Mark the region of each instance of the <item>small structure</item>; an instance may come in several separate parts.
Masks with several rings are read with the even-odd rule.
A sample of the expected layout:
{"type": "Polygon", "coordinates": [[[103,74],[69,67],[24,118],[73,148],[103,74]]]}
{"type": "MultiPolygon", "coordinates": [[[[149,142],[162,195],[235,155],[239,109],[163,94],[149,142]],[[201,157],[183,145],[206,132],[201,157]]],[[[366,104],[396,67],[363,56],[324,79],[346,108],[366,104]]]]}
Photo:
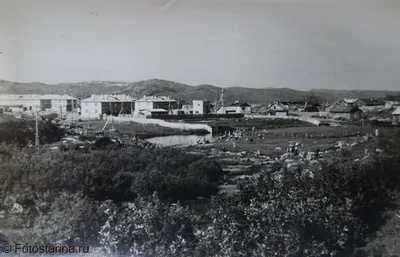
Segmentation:
{"type": "Polygon", "coordinates": [[[279,103],[286,107],[290,111],[303,111],[306,104],[306,102],[304,101],[284,101],[279,103]]]}
{"type": "Polygon", "coordinates": [[[91,97],[81,100],[81,117],[84,119],[101,119],[103,114],[116,116],[122,113],[125,114],[132,114],[135,108],[135,100],[133,97],[126,95],[119,95],[104,94],[100,95],[91,95],[91,97]]]}
{"type": "Polygon", "coordinates": [[[280,116],[280,117],[284,116],[288,116],[289,110],[288,106],[278,102],[276,102],[272,104],[266,109],[266,114],[276,116],[280,116]]]}
{"type": "Polygon", "coordinates": [[[193,104],[183,104],[181,107],[180,111],[179,109],[180,113],[178,114],[183,114],[185,115],[189,114],[193,114],[193,104]]]}
{"type": "Polygon", "coordinates": [[[318,106],[307,106],[306,108],[305,106],[304,112],[306,112],[319,113],[320,109],[319,110],[318,106]]]}
{"type": "Polygon", "coordinates": [[[334,118],[344,118],[344,119],[353,121],[356,120],[360,120],[362,117],[363,112],[356,106],[335,106],[334,108],[329,111],[329,115],[334,118]]]}
{"type": "Polygon", "coordinates": [[[252,109],[251,107],[252,106],[247,103],[237,101],[232,104],[222,107],[217,110],[217,114],[250,114],[252,109]]]}
{"type": "Polygon", "coordinates": [[[398,107],[393,111],[392,115],[393,119],[392,117],[392,124],[395,125],[399,125],[400,123],[400,107],[398,107]]]}

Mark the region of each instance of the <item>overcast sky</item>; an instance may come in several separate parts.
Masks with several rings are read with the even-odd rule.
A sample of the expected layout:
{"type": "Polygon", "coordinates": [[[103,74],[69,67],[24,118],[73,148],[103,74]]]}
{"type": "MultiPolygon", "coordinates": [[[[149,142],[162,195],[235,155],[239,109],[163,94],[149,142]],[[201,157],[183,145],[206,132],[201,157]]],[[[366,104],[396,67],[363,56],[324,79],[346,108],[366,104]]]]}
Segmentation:
{"type": "Polygon", "coordinates": [[[383,89],[400,90],[400,0],[199,0],[0,0],[0,79],[26,82],[33,81],[52,83],[94,80],[133,81],[155,78],[172,80],[192,85],[209,84],[220,86],[271,87],[288,87],[296,89],[326,88],[341,89],[383,89]]]}

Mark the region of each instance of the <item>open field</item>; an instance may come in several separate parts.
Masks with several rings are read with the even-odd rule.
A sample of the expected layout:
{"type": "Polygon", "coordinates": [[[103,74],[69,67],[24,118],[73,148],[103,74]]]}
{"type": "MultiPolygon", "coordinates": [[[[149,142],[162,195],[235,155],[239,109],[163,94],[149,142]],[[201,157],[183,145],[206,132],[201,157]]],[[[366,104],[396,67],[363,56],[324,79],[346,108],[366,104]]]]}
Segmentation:
{"type": "MultiPolygon", "coordinates": [[[[147,139],[147,138],[163,136],[180,135],[205,134],[205,131],[199,130],[184,130],[169,128],[151,124],[142,124],[131,122],[129,123],[115,123],[114,127],[117,131],[117,133],[126,136],[136,136],[142,139],[147,139]]],[[[103,127],[105,125],[105,121],[85,121],[81,123],[85,130],[90,127],[93,131],[100,131],[103,127]]],[[[105,134],[112,133],[108,131],[114,126],[109,122],[106,127],[104,131],[105,134]]]]}
{"type": "MultiPolygon", "coordinates": [[[[313,151],[317,148],[321,148],[321,151],[331,148],[332,143],[339,141],[345,141],[352,140],[352,137],[357,137],[357,134],[364,135],[367,133],[373,134],[376,130],[373,128],[361,128],[351,127],[347,128],[339,127],[341,128],[323,127],[300,127],[298,128],[290,128],[274,129],[263,131],[252,131],[246,132],[242,138],[234,141],[235,143],[235,149],[233,146],[233,141],[226,141],[226,139],[214,142],[214,147],[218,149],[224,148],[229,151],[248,151],[253,152],[259,150],[261,154],[268,155],[274,155],[285,150],[289,141],[296,141],[302,143],[307,150],[313,151]],[[258,134],[261,134],[265,137],[262,139],[258,139],[258,134]],[[246,141],[245,138],[253,138],[253,142],[246,141]],[[280,147],[282,151],[275,151],[276,147],[280,147]]],[[[380,129],[381,133],[384,133],[390,131],[390,129],[380,129]]]]}
{"type": "MultiPolygon", "coordinates": [[[[254,136],[254,142],[247,142],[244,138],[233,141],[229,140],[217,141],[209,145],[189,147],[191,153],[203,154],[216,159],[222,166],[223,170],[230,172],[226,177],[225,184],[220,186],[221,192],[232,194],[237,190],[235,184],[237,179],[244,177],[251,177],[258,176],[264,170],[277,170],[273,167],[280,162],[274,164],[274,160],[279,159],[285,154],[290,141],[295,141],[301,144],[299,151],[314,152],[318,147],[321,153],[329,151],[322,159],[326,159],[341,155],[343,152],[337,152],[337,143],[341,141],[353,146],[351,148],[347,148],[353,160],[360,159],[365,156],[365,148],[370,152],[374,152],[378,146],[376,137],[364,142],[363,136],[367,134],[372,135],[376,132],[374,128],[364,128],[350,127],[346,128],[316,127],[303,127],[301,128],[289,128],[268,130],[263,139],[257,139],[254,136]],[[308,138],[304,135],[308,133],[308,138]],[[235,141],[235,147],[232,146],[235,141]]],[[[378,134],[390,137],[394,136],[398,129],[394,128],[380,128],[378,134]]],[[[247,132],[247,136],[256,135],[261,132],[252,132],[247,132]]],[[[300,157],[289,157],[296,162],[300,161],[300,157]]]]}
{"type": "Polygon", "coordinates": [[[255,130],[266,129],[280,128],[297,127],[309,127],[313,125],[309,123],[295,119],[271,119],[255,118],[253,119],[247,118],[229,119],[223,118],[221,119],[211,119],[205,120],[195,119],[185,120],[182,122],[189,123],[199,123],[206,124],[212,127],[213,131],[213,134],[221,134],[225,131],[232,131],[239,128],[244,129],[250,130],[254,128],[255,130]]]}

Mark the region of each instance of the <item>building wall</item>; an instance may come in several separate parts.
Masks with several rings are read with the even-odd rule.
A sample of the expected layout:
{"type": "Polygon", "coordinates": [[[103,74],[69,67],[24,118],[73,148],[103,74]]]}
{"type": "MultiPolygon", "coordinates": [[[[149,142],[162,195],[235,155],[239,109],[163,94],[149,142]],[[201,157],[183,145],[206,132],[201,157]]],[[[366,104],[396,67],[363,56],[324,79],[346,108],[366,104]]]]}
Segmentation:
{"type": "Polygon", "coordinates": [[[139,111],[140,110],[144,110],[144,109],[148,110],[157,109],[163,109],[168,111],[168,109],[177,109],[177,102],[175,101],[167,102],[169,101],[162,101],[151,100],[147,101],[136,101],[135,104],[135,114],[137,115],[139,111]]]}
{"type": "Polygon", "coordinates": [[[193,114],[205,114],[209,113],[209,109],[210,105],[209,101],[195,100],[193,100],[193,114]]]}
{"type": "Polygon", "coordinates": [[[85,119],[100,119],[101,113],[101,102],[91,102],[83,101],[81,104],[81,117],[85,119]]]}
{"type": "Polygon", "coordinates": [[[238,113],[243,113],[247,114],[251,113],[251,106],[246,106],[244,107],[239,107],[238,113]]]}
{"type": "Polygon", "coordinates": [[[78,101],[76,100],[75,99],[73,103],[72,100],[66,99],[55,99],[51,100],[51,107],[50,109],[58,113],[64,114],[63,113],[71,112],[73,109],[74,107],[75,111],[78,107],[78,101]]]}
{"type": "Polygon", "coordinates": [[[281,112],[277,112],[276,111],[275,116],[277,116],[281,117],[288,116],[288,113],[287,112],[279,111],[281,112]]]}
{"type": "Polygon", "coordinates": [[[0,99],[0,105],[5,106],[12,106],[21,105],[27,109],[28,110],[34,110],[34,109],[36,106],[40,106],[40,100],[38,99],[29,99],[23,98],[19,99],[17,98],[15,99],[0,99]]]}
{"type": "Polygon", "coordinates": [[[392,123],[394,125],[399,125],[400,123],[400,115],[393,115],[392,120],[393,118],[392,123]]]}
{"type": "MultiPolygon", "coordinates": [[[[64,113],[72,111],[72,100],[66,99],[40,99],[40,95],[37,95],[37,97],[33,98],[26,97],[20,98],[0,99],[0,105],[5,106],[11,106],[22,105],[23,107],[21,111],[35,111],[37,107],[39,111],[51,111],[57,113],[64,113]]],[[[77,106],[77,100],[75,100],[75,109],[77,106]]]]}
{"type": "Polygon", "coordinates": [[[146,109],[153,109],[153,102],[151,101],[136,101],[135,104],[135,112],[138,112],[139,110],[146,109]]]}
{"type": "Polygon", "coordinates": [[[356,112],[352,113],[330,113],[329,116],[333,118],[337,118],[340,117],[350,120],[360,120],[362,117],[362,112],[356,112]]]}
{"type": "Polygon", "coordinates": [[[220,109],[217,113],[228,113],[226,114],[233,113],[237,113],[250,114],[251,112],[251,107],[232,106],[226,106],[224,111],[220,109]]]}

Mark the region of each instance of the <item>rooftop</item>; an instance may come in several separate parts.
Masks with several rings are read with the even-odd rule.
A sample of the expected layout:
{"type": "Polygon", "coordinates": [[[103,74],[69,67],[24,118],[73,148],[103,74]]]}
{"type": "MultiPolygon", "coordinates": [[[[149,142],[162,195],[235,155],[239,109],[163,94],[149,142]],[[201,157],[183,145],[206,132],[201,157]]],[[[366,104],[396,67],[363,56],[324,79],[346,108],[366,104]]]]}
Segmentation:
{"type": "Polygon", "coordinates": [[[352,113],[357,111],[361,111],[358,107],[354,106],[346,107],[348,106],[337,106],[333,107],[330,111],[330,112],[335,113],[352,113]]]}
{"type": "Polygon", "coordinates": [[[286,111],[288,110],[288,106],[283,104],[279,102],[274,102],[276,103],[270,104],[267,108],[267,110],[273,107],[273,106],[277,106],[281,109],[286,111]]]}
{"type": "Polygon", "coordinates": [[[228,105],[231,106],[237,106],[244,107],[244,106],[248,107],[251,106],[247,103],[241,102],[233,102],[235,103],[228,105]]]}
{"type": "Polygon", "coordinates": [[[177,102],[177,101],[173,99],[168,96],[144,96],[136,101],[141,102],[177,102]]]}
{"type": "Polygon", "coordinates": [[[350,104],[353,104],[359,100],[360,99],[349,99],[345,98],[344,97],[343,102],[350,104]]]}
{"type": "Polygon", "coordinates": [[[400,107],[397,107],[393,112],[392,114],[395,115],[400,115],[400,107]]]}
{"type": "Polygon", "coordinates": [[[37,100],[54,100],[63,99],[67,100],[78,99],[66,94],[62,95],[58,94],[46,94],[42,95],[36,94],[0,94],[0,99],[9,100],[15,99],[37,100]]]}
{"type": "Polygon", "coordinates": [[[102,94],[100,95],[91,95],[91,97],[87,98],[82,100],[82,102],[112,102],[131,101],[135,101],[135,98],[128,95],[122,94],[113,94],[115,95],[107,94],[102,94]]]}

